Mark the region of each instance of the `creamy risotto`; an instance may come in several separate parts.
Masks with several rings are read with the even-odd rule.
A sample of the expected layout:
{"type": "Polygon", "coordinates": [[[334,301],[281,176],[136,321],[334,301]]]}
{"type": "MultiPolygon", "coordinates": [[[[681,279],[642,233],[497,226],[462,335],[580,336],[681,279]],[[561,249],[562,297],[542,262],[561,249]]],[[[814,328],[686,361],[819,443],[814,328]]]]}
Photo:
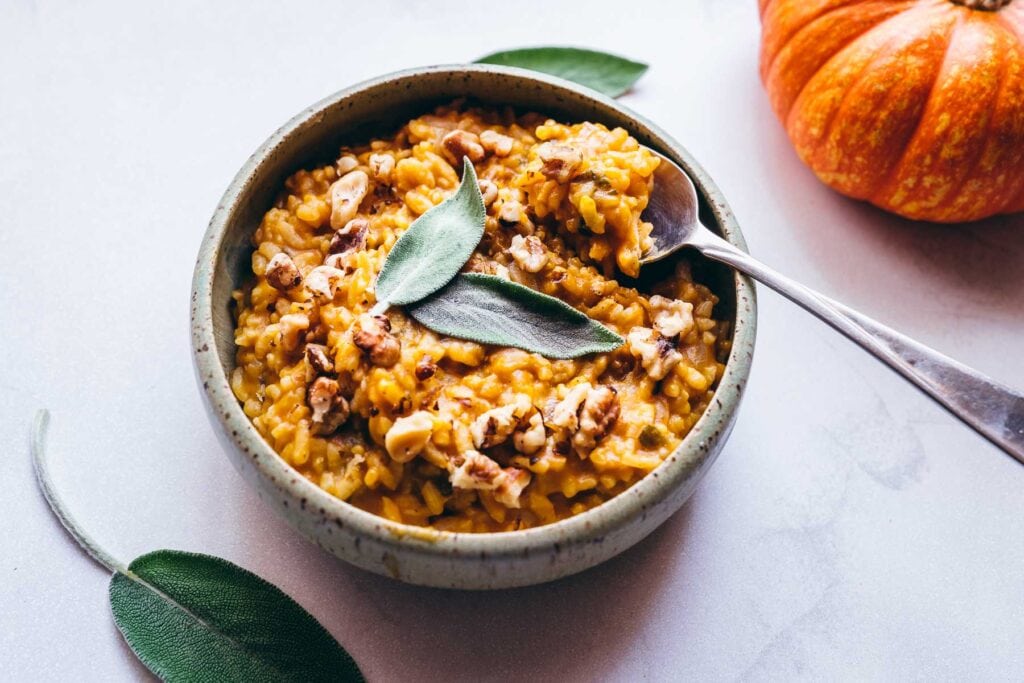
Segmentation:
{"type": "Polygon", "coordinates": [[[592,123],[563,124],[537,115],[473,108],[457,103],[407,122],[394,136],[342,150],[335,163],[294,173],[255,233],[251,283],[237,293],[237,367],[232,376],[232,389],[259,431],[288,463],[324,490],[356,506],[398,522],[460,532],[511,531],[550,523],[588,510],[625,490],[661,463],[688,432],[712,398],[729,345],[727,324],[714,319],[715,294],[693,281],[685,261],[647,293],[634,288],[641,253],[649,246],[650,225],[641,220],[659,160],[624,131],[592,123]],[[372,316],[375,278],[397,237],[418,217],[456,191],[463,156],[473,161],[487,212],[485,235],[464,270],[502,276],[567,302],[619,334],[627,342],[614,351],[566,361],[439,336],[394,307],[384,316],[372,316]]]}

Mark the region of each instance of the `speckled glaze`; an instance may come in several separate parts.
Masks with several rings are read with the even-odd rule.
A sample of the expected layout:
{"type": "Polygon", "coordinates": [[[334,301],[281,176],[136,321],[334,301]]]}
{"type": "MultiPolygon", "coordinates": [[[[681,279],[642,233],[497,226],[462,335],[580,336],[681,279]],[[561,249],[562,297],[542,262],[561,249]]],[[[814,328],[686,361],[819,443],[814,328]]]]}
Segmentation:
{"type": "Polygon", "coordinates": [[[687,151],[662,130],[611,99],[571,82],[529,71],[486,65],[458,65],[411,69],[376,78],[337,93],[303,111],[278,130],[247,161],[228,188],[214,214],[198,255],[191,297],[191,331],[196,374],[216,430],[236,468],[264,500],[307,537],[334,555],[367,570],[414,584],[465,589],[496,589],[541,583],[582,571],[610,558],[637,543],[680,508],[712,464],[732,429],[752,361],[756,320],[755,292],[749,279],[707,262],[703,278],[722,299],[717,313],[734,319],[734,345],[714,401],[678,448],[658,468],[626,492],[589,511],[551,525],[512,533],[460,534],[398,524],[351,506],[323,491],[285,463],[261,437],[232,394],[228,379],[235,365],[230,293],[248,277],[252,235],[288,175],[313,162],[334,158],[339,144],[363,142],[374,134],[385,133],[435,105],[459,97],[543,112],[566,121],[589,120],[626,128],[636,139],[673,159],[692,176],[700,194],[702,220],[735,245],[746,248],[740,230],[720,191],[687,151]]]}

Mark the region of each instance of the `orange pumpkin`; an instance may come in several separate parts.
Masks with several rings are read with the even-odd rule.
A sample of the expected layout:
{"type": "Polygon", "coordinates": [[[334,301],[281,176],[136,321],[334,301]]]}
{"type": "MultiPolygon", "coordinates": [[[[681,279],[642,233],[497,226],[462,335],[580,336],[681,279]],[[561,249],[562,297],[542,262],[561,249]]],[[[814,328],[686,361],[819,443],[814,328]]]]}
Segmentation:
{"type": "Polygon", "coordinates": [[[759,0],[762,22],[761,75],[773,106],[802,160],[829,186],[847,195],[913,219],[955,223],[1024,210],[1024,0],[759,0]]]}

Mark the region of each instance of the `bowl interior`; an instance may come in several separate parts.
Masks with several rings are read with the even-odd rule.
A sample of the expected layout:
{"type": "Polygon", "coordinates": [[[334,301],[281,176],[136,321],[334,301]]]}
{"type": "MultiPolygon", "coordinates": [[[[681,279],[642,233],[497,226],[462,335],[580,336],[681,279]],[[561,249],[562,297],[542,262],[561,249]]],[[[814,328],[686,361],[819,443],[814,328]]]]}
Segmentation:
{"type": "MultiPolygon", "coordinates": [[[[259,148],[241,169],[214,214],[197,266],[193,311],[193,327],[200,378],[224,428],[241,447],[256,433],[231,394],[226,382],[235,366],[234,325],[231,294],[250,277],[251,237],[279,193],[285,179],[295,171],[335,158],[342,144],[363,143],[374,136],[389,135],[409,119],[431,111],[436,105],[467,97],[473,103],[538,112],[566,122],[592,121],[624,128],[641,143],[664,153],[688,172],[697,187],[702,222],[737,246],[746,248],[741,233],[720,191],[688,152],[657,127],[612,100],[580,86],[533,72],[487,65],[418,68],[371,80],[330,96],[299,113],[259,148]],[[206,339],[219,362],[215,374],[210,370],[206,339]]],[[[684,255],[693,265],[695,280],[709,286],[721,300],[715,316],[733,322],[734,343],[717,399],[676,451],[658,470],[664,474],[656,483],[648,476],[633,487],[638,499],[642,493],[655,500],[671,494],[686,481],[690,490],[718,451],[712,445],[730,430],[749,369],[755,328],[754,291],[748,279],[695,254],[684,255]]],[[[516,543],[502,542],[508,549],[544,534],[571,533],[594,517],[593,533],[614,526],[634,513],[634,506],[619,496],[597,508],[559,523],[515,533],[516,543]]],[[[324,504],[336,507],[357,524],[369,528],[368,514],[332,498],[324,504]]],[[[645,268],[643,280],[660,280],[676,261],[675,257],[645,268]]],[[[373,528],[405,529],[410,534],[421,529],[374,518],[373,528]]],[[[331,497],[299,477],[304,492],[323,501],[331,497]]],[[[477,537],[498,536],[507,538],[510,534],[472,534],[477,537]]],[[[269,447],[263,440],[255,450],[268,451],[269,447]]],[[[450,532],[433,532],[439,537],[456,536],[450,532]]]]}

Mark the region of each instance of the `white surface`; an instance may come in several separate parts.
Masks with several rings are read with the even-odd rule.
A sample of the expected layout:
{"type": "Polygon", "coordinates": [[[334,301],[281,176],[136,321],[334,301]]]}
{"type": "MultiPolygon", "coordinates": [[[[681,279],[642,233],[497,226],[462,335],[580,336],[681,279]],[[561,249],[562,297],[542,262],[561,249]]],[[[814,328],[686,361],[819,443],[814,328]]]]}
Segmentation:
{"type": "Polygon", "coordinates": [[[187,333],[188,297],[194,254],[217,199],[244,159],[276,127],[309,103],[358,80],[407,66],[468,60],[499,47],[552,43],[600,46],[652,63],[652,69],[626,103],[664,126],[700,158],[729,198],[755,254],[789,274],[1013,385],[1024,386],[1024,219],[1003,219],[965,230],[907,224],[833,195],[799,165],[769,110],[757,76],[758,19],[754,0],[561,4],[524,0],[514,3],[272,2],[84,3],[8,0],[0,5],[0,358],[0,483],[0,680],[127,680],[147,676],[117,634],[106,604],[107,577],[61,531],[33,486],[27,451],[28,423],[38,407],[52,410],[51,448],[58,484],[84,524],[113,552],[126,559],[162,546],[218,554],[255,571],[296,597],[351,651],[371,680],[488,679],[999,679],[1024,670],[1024,471],[860,351],[770,292],[762,291],[756,360],[740,423],[718,463],[685,509],[640,546],[600,568],[552,585],[506,593],[461,594],[408,587],[349,568],[293,534],[239,479],[216,443],[193,382],[187,333]]]}

